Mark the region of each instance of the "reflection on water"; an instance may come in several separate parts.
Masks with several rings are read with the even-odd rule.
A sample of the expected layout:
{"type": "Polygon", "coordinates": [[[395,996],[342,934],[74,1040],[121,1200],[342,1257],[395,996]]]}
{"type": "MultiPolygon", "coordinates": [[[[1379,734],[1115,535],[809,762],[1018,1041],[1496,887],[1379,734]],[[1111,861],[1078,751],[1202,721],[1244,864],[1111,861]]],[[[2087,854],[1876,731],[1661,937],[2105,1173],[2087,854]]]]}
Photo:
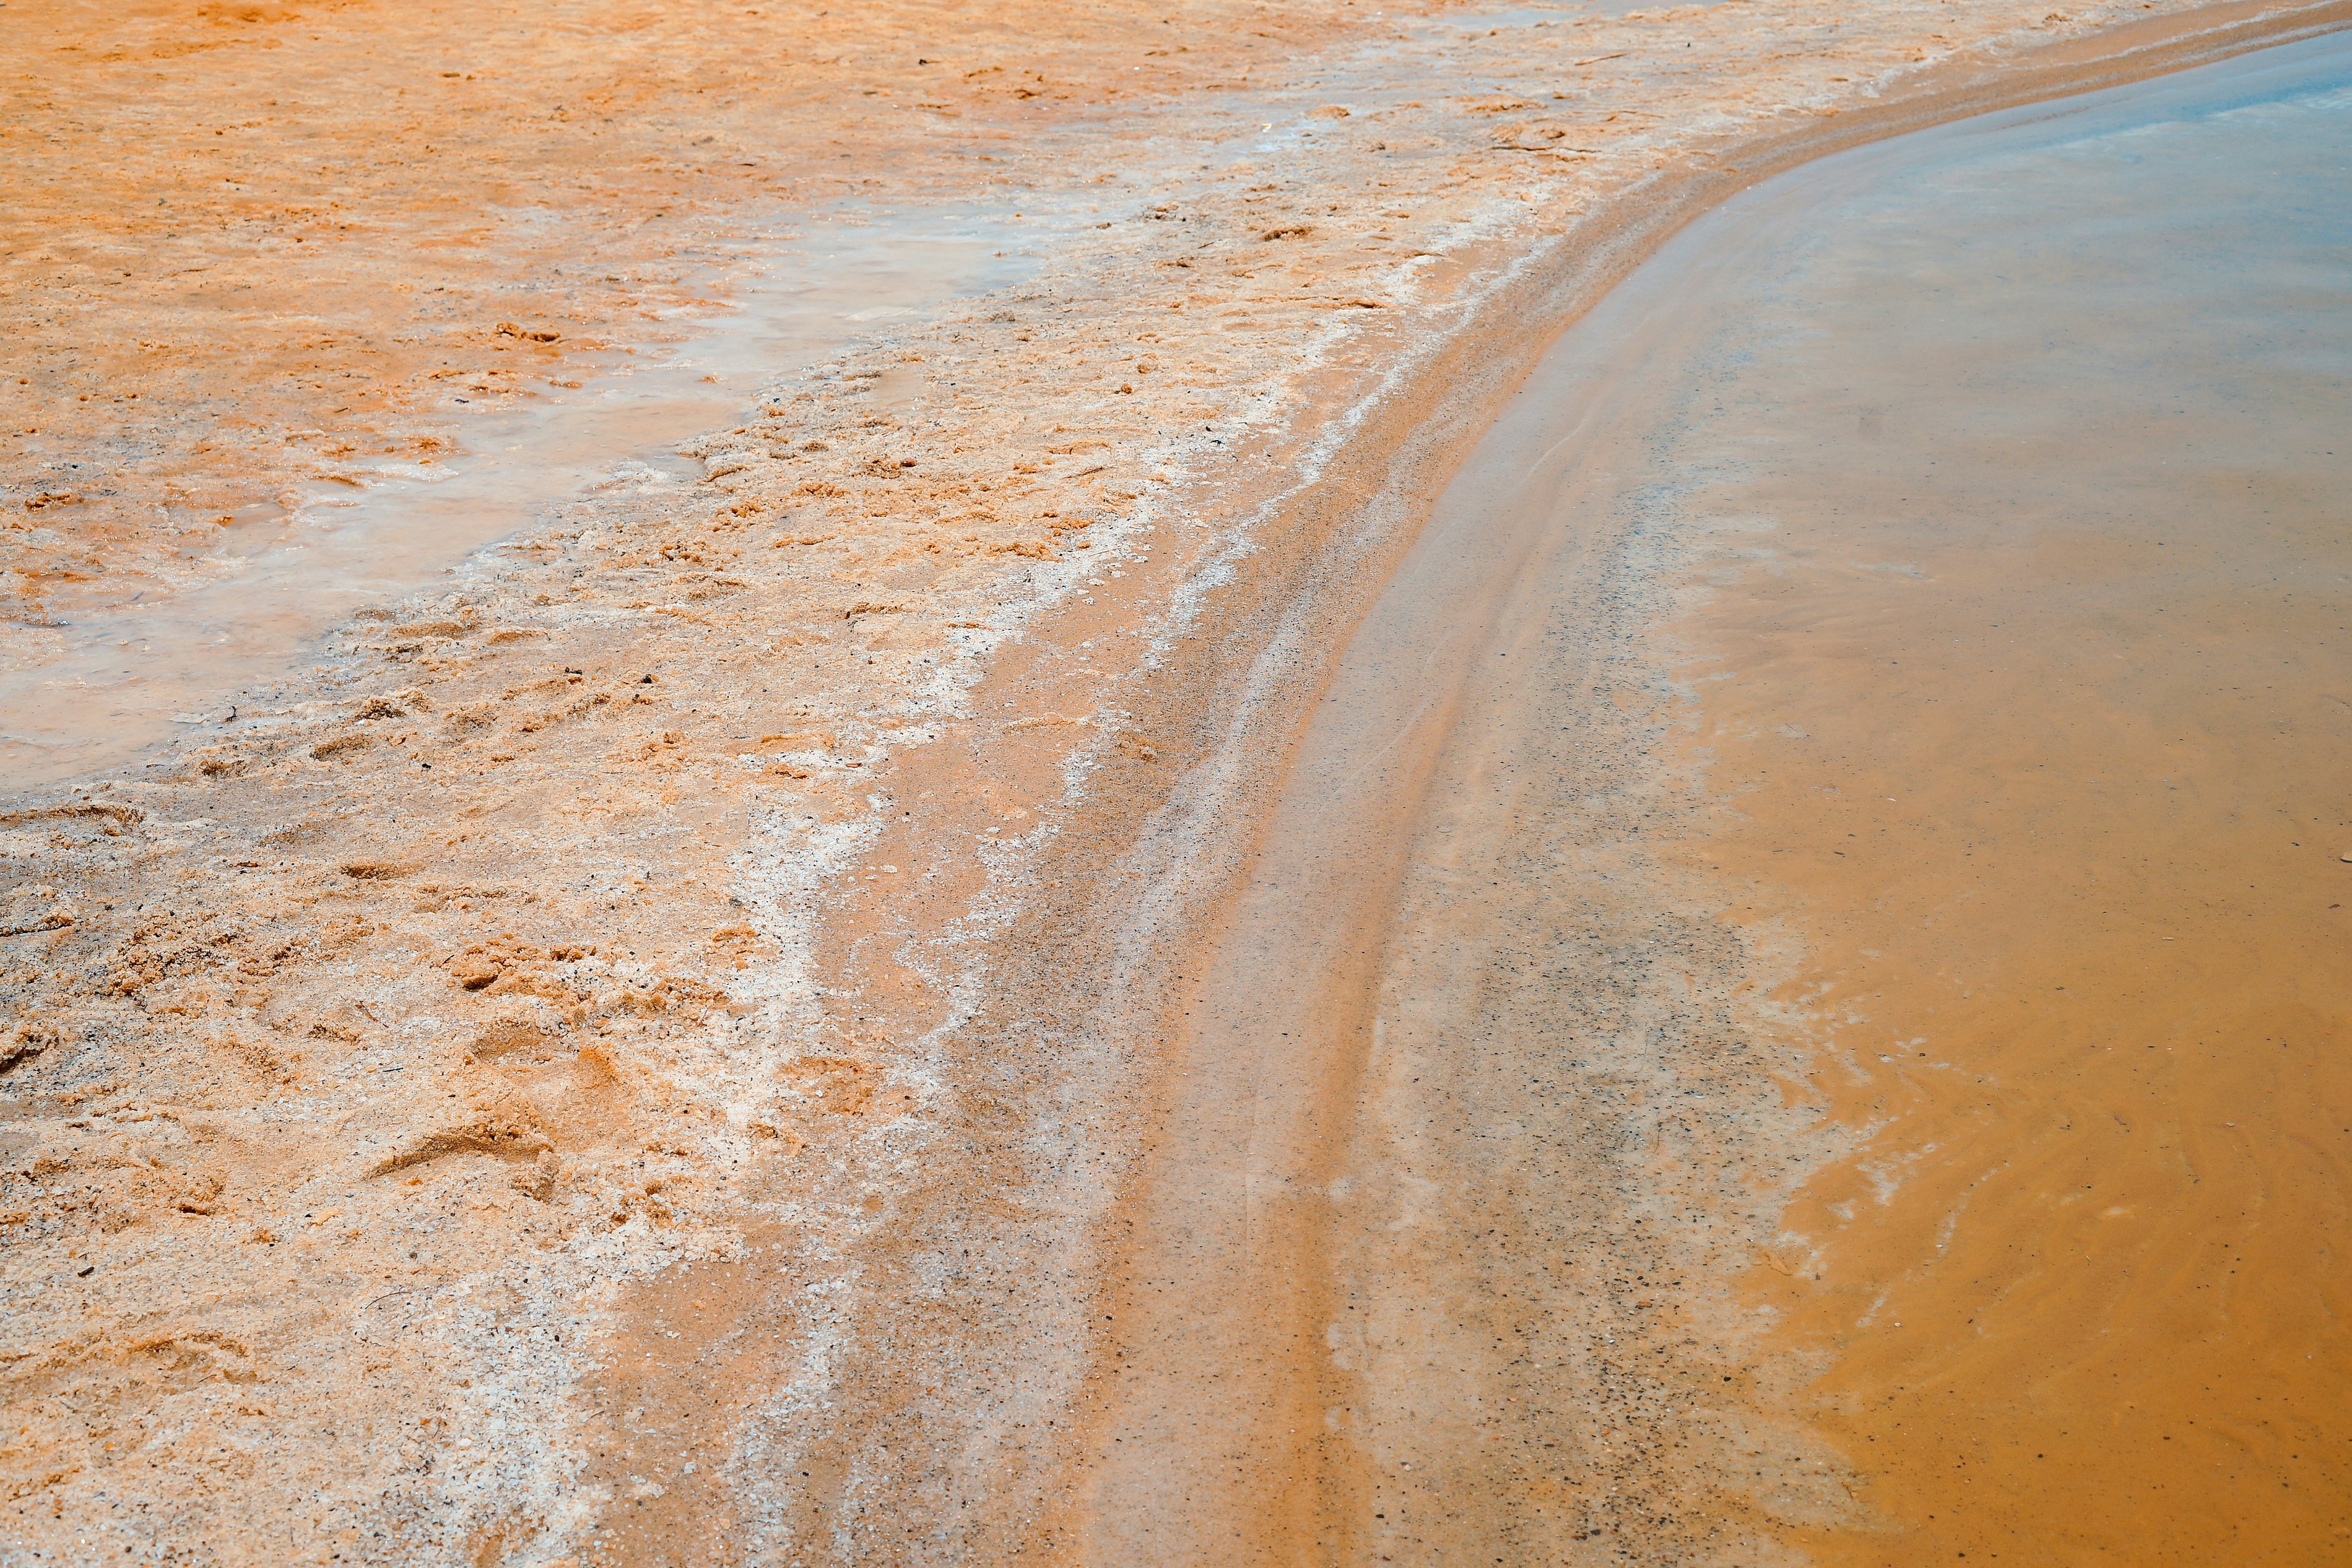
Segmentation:
{"type": "Polygon", "coordinates": [[[180,724],[215,718],[236,702],[240,686],[278,679],[296,653],[356,608],[425,586],[471,552],[520,530],[551,505],[598,487],[659,487],[698,476],[700,469],[671,454],[673,444],[737,419],[761,385],[820,361],[850,341],[947,299],[1017,282],[1038,265],[1037,222],[1009,223],[1007,214],[933,209],[901,212],[845,207],[814,214],[798,235],[730,277],[726,308],[662,327],[666,348],[612,359],[583,386],[509,407],[450,399],[460,451],[430,467],[404,464],[367,471],[364,489],[320,485],[287,510],[254,507],[232,528],[220,578],[167,599],[72,614],[34,653],[0,668],[0,773],[13,792],[121,767],[158,746],[180,724]]]}
{"type": "Polygon", "coordinates": [[[1678,541],[1697,601],[1667,634],[1685,653],[1713,787],[1737,811],[1685,854],[1720,880],[1728,920],[1800,937],[1807,958],[1780,995],[1822,1054],[1815,1082],[1857,1142],[1790,1209],[1758,1301],[1785,1314],[1784,1343],[1833,1357],[1798,1402],[1860,1471],[1858,1529],[1799,1529],[1822,1561],[2341,1562],[2352,1556],[2352,1286],[2339,1266],[2352,1199],[2352,44],[2330,40],[1833,160],[1734,204],[1708,237],[1732,261],[1695,300],[1706,323],[1626,508],[1637,530],[1678,541]]]}

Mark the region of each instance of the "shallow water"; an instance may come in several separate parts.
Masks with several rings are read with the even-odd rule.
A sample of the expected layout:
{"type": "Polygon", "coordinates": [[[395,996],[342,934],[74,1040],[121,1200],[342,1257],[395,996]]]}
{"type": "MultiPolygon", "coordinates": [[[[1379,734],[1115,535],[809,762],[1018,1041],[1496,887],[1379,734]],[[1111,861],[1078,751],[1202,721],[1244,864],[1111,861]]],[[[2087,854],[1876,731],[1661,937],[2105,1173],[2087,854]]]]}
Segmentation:
{"type": "Polygon", "coordinates": [[[1668,631],[1696,704],[1690,751],[1729,810],[1677,857],[1735,882],[1725,918],[1801,941],[1805,956],[1778,993],[1849,1148],[1790,1209],[1759,1301],[1785,1317],[1779,1342],[1830,1364],[1792,1399],[1862,1471],[1849,1532],[1813,1521],[1821,1557],[1864,1563],[1998,1553],[2044,1562],[2339,1561],[2352,1547],[2352,1349],[2341,1329],[2352,1295],[2336,1267],[2352,1197],[2352,971],[2347,971],[2352,575],[2352,43],[2316,42],[1822,166],[1723,215],[1747,231],[1630,516],[1633,528],[1688,554],[1689,612],[1668,631]]]}
{"type": "Polygon", "coordinates": [[[805,371],[897,319],[1017,282],[1038,267],[1050,221],[994,210],[842,207],[814,214],[792,234],[748,246],[724,267],[723,307],[662,323],[641,352],[613,354],[577,388],[543,387],[522,406],[472,400],[458,382],[437,413],[452,421],[458,450],[426,467],[406,462],[361,469],[362,488],[319,483],[282,506],[256,506],[232,528],[211,582],[173,595],[68,613],[0,668],[0,774],[14,789],[34,789],[124,767],[160,746],[179,726],[217,721],[249,688],[280,680],[303,650],[354,609],[431,586],[473,552],[523,529],[551,507],[595,489],[662,487],[699,477],[700,465],[675,454],[675,444],[740,418],[763,387],[805,371]]]}
{"type": "Polygon", "coordinates": [[[2352,553],[2341,466],[2352,346],[2352,46],[2328,40],[1843,153],[1760,185],[1692,226],[1560,340],[1475,453],[1340,661],[1223,940],[1188,998],[1160,1174],[1140,1197],[1096,1508],[1098,1556],[1706,1561],[1777,1537],[1834,1561],[2330,1561],[2347,1540],[2346,1296],[2332,1266],[2352,1204],[2342,910],[2352,879],[2344,651],[2352,553]]]}

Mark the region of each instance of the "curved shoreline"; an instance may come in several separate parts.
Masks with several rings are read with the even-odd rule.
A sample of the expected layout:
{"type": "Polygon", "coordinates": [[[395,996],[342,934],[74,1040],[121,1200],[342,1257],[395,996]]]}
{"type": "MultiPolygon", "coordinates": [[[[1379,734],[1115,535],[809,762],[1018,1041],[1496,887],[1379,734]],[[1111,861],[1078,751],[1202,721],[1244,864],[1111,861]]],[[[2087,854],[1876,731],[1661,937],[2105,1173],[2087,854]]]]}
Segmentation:
{"type": "MultiPolygon", "coordinates": [[[[874,54],[817,61],[802,128],[856,120],[927,189],[950,166],[1012,207],[1057,191],[1101,212],[1030,287],[966,312],[895,325],[686,450],[702,476],[584,497],[425,594],[354,616],[306,670],[131,776],[9,801],[5,1082],[5,1393],[19,1431],[0,1465],[24,1542],[70,1557],[79,1533],[129,1521],[131,1542],[390,1563],[973,1560],[1086,1552],[1087,1440],[1071,1421],[1119,1358],[1104,1331],[1137,1151],[1166,1133],[1176,1000],[1247,873],[1329,669],[1455,464],[1541,348],[1524,326],[1572,314],[1738,172],[1695,128],[1783,117],[1739,145],[1783,150],[1866,123],[1817,113],[1951,42],[2108,26],[2000,4],[1958,15],[1914,0],[1852,16],[1801,0],[1616,17],[1519,15],[1509,27],[1261,16],[1214,0],[1179,12],[1153,64],[1073,46],[1043,4],[959,44],[958,87],[891,120],[856,80],[922,41],[924,13],[874,11],[874,54]]],[[[2129,32],[2136,69],[2320,15],[2245,11],[2129,32]]],[[[775,80],[727,47],[751,114],[775,80]]],[[[128,209],[133,238],[179,218],[128,209]]]]}
{"type": "MultiPolygon", "coordinates": [[[[1245,1264],[1226,1257],[1215,1265],[1215,1287],[1181,1304],[1191,1284],[1167,1271],[1168,1253],[1150,1239],[1155,1190],[1196,1181],[1210,1144],[1167,1133],[1186,1094],[1163,1075],[1155,1096],[1157,1134],[1179,1166],[1141,1176],[1112,1209],[1108,1225],[1128,1239],[1110,1266],[1124,1303],[1090,1365],[1087,1422],[1073,1447],[1095,1450],[1085,1501],[1063,1515],[1064,1527],[1092,1545],[1078,1552],[1082,1561],[1120,1561],[1169,1551],[1187,1561],[1213,1552],[1229,1561],[1355,1561],[1348,1504],[1366,1495],[1344,1436],[1332,1433],[1324,1415],[1347,1404],[1348,1375],[1331,1369],[1323,1327],[1341,1318],[1311,1218],[1250,1199],[1254,1240],[1245,1264]],[[1289,1393],[1279,1390],[1283,1375],[1234,1406],[1230,1388],[1221,1394],[1224,1419],[1243,1421],[1242,1430],[1201,1426],[1202,1411],[1143,1413],[1118,1390],[1135,1382],[1134,1343],[1152,1332],[1135,1321],[1143,1289],[1163,1316],[1174,1296],[1178,1317],[1216,1316],[1242,1299],[1244,1325],[1222,1327],[1220,1343],[1292,1344],[1289,1393]],[[1154,1484],[1187,1485],[1183,1507],[1160,1520],[1177,1534],[1131,1534],[1134,1497],[1154,1484]],[[1123,1427],[1130,1442],[1141,1432],[1157,1432],[1162,1444],[1206,1444],[1211,1451],[1173,1459],[1165,1448],[1149,1444],[1123,1468],[1102,1469],[1106,1437],[1123,1427]],[[1227,1513],[1202,1505],[1200,1483],[1221,1469],[1227,1513]]],[[[1648,190],[1649,208],[1612,227],[1597,254],[1564,240],[1557,247],[1580,253],[1560,276],[1517,284],[1509,301],[1540,298],[1547,328],[1538,338],[1501,326],[1447,346],[1449,367],[1491,353],[1495,359],[1447,386],[1439,369],[1426,373],[1440,387],[1419,419],[1384,409],[1403,429],[1358,435],[1350,444],[1365,468],[1386,465],[1378,486],[1360,478],[1332,509],[1426,517],[1431,500],[1403,500],[1430,473],[1449,473],[1549,344],[1690,220],[1742,188],[1830,153],[1935,125],[2137,81],[2352,25],[2352,7],[2326,5],[2287,12],[2242,5],[2152,21],[2004,62],[1949,67],[1901,99],[1840,118],[1836,128],[1760,141],[1724,155],[1738,164],[1689,175],[1665,203],[1648,190]]],[[[1369,1032],[1367,986],[1381,947],[1410,830],[1371,859],[1350,862],[1344,875],[1327,865],[1315,887],[1292,886],[1281,898],[1343,902],[1330,910],[1349,936],[1324,939],[1327,950],[1356,953],[1353,966],[1310,979],[1327,1019],[1307,1056],[1276,1071],[1307,1103],[1297,1124],[1276,1134],[1277,1185],[1305,1193],[1330,1185],[1347,1154],[1336,1130],[1348,1124],[1369,1032]]],[[[1270,830],[1265,811],[1234,812],[1228,797],[1223,809],[1255,823],[1244,838],[1227,841],[1228,887],[1173,945],[1159,931],[1152,941],[1170,996],[1151,1033],[1169,1042],[1167,1060],[1199,1061],[1183,1049],[1185,1014],[1214,1011],[1220,1001],[1199,977],[1213,971],[1213,957],[1270,830]]],[[[1415,533],[1383,533],[1388,553],[1370,565],[1359,556],[1329,577],[1330,562],[1293,568],[1308,585],[1288,604],[1259,660],[1297,681],[1302,649],[1320,648],[1334,661],[1349,638],[1327,633],[1284,637],[1304,619],[1327,628],[1340,613],[1314,606],[1343,595],[1332,577],[1368,597],[1380,591],[1415,533]]],[[[1288,781],[1307,716],[1328,680],[1328,663],[1291,689],[1288,730],[1261,723],[1237,744],[1253,752],[1261,803],[1279,800],[1288,781]],[[1294,737],[1275,764],[1262,760],[1267,727],[1294,737]]],[[[1396,781],[1379,799],[1381,817],[1406,825],[1419,820],[1430,761],[1452,727],[1449,716],[1429,714],[1388,757],[1396,781]]],[[[1248,1002],[1227,996],[1223,1016],[1255,1016],[1248,1002]]],[[[1255,1077],[1265,1066],[1228,1061],[1217,1065],[1255,1077]]],[[[1510,317],[1509,303],[1488,301],[1488,319],[1510,317]]],[[[1243,1100],[1253,1091],[1236,1082],[1228,1091],[1243,1100]]],[[[1294,1023],[1303,1015],[1294,1006],[1280,1015],[1294,1023]]],[[[1138,1167],[1149,1173],[1156,1159],[1147,1155],[1138,1167]]]]}

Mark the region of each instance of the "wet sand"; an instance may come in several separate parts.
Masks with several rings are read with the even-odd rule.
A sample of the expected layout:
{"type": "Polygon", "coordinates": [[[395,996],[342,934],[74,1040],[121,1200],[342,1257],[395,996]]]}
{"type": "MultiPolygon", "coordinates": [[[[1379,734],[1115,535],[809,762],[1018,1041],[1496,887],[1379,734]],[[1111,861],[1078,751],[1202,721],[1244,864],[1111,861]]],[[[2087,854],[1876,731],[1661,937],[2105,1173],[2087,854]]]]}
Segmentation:
{"type": "MultiPolygon", "coordinates": [[[[714,11],[645,27],[583,8],[509,47],[510,122],[449,101],[412,129],[348,120],[387,186],[315,273],[253,211],[205,208],[248,314],[102,282],[89,248],[43,251],[78,315],[10,295],[52,366],[9,481],[30,622],[209,579],[218,559],[159,564],[173,483],[205,506],[281,493],[340,382],[379,372],[393,385],[363,433],[432,455],[433,369],[486,370],[485,347],[590,383],[595,355],[678,341],[635,306],[710,308],[772,195],[802,222],[844,194],[829,178],[754,196],[677,145],[843,146],[888,204],[972,198],[1081,215],[1024,285],[891,320],[664,457],[663,473],[574,497],[421,593],[369,605],[129,773],[17,793],[7,806],[6,1281],[9,1550],[69,1559],[91,1542],[227,1562],[930,1561],[1117,1555],[1181,1507],[1110,1483],[1136,1224],[1190,1129],[1168,1049],[1332,664],[1444,483],[1541,342],[1695,211],[1772,166],[1978,107],[2154,71],[2336,20],[2339,10],[1888,7],[1864,19],[1788,5],[1596,16],[1554,11],[1346,19],[1187,10],[1141,49],[1112,16],[993,13],[950,92],[877,115],[900,53],[929,60],[929,12],[762,17],[809,49],[706,112],[714,62],[793,55],[714,11]],[[110,441],[154,452],[163,513],[54,499],[47,465],[98,462],[149,483],[110,441]],[[574,322],[553,345],[495,329],[579,253],[631,287],[562,295],[574,322]],[[618,179],[596,200],[432,204],[404,178],[618,179]],[[527,158],[584,79],[630,89],[609,143],[527,158]],[[162,392],[117,362],[145,321],[186,324],[162,392]],[[392,298],[407,267],[459,295],[430,332],[392,298]],[[686,237],[658,225],[686,198],[714,253],[633,277],[686,237]]],[[[119,132],[149,102],[184,136],[262,129],[231,174],[271,170],[299,128],[246,112],[243,74],[167,65],[215,38],[291,80],[465,83],[431,53],[459,34],[355,5],[329,32],[263,6],[184,39],[165,15],[56,13],[45,103],[42,196],[11,214],[164,261],[177,254],[110,185],[84,210],[64,172],[100,142],[200,172],[203,149],[119,132]]],[[[1679,1552],[1715,1523],[1678,1502],[1701,1483],[1626,1441],[1690,1406],[1705,1348],[1669,1364],[1583,1359],[1568,1375],[1597,1425],[1574,1469],[1511,1495],[1522,1540],[1575,1539],[1548,1510],[1679,1552]]],[[[1291,1551],[1391,1482],[1303,1447],[1327,1401],[1280,1376],[1258,1427],[1293,1445],[1182,1525],[1206,1553],[1291,1551]]],[[[1686,1255],[1591,1252],[1633,1313],[1721,1285],[1736,1226],[1686,1255]]],[[[1265,1293],[1271,1326],[1318,1368],[1335,1283],[1390,1266],[1366,1252],[1265,1293]]],[[[1464,1380],[1398,1375],[1366,1413],[1406,1463],[1419,1398],[1464,1380]]],[[[1610,1159],[1579,1149],[1580,1238],[1622,1231],[1610,1159]]],[[[1163,1451],[1169,1474],[1216,1473],[1231,1427],[1194,1423],[1163,1451]]],[[[1360,1160],[1350,1153],[1263,1162],[1284,1183],[1360,1160]]],[[[1632,751],[1593,762],[1596,792],[1634,788],[1632,751]]]]}
{"type": "Polygon", "coordinates": [[[1675,347],[1676,243],[1608,294],[1544,358],[1451,479],[1412,552],[1350,637],[1249,850],[1245,885],[1177,988],[1168,1101],[1125,1218],[1118,1308],[1087,1434],[1096,1475],[1084,1508],[1089,1561],[1595,1561],[1766,1550],[1752,1508],[1726,1500],[1725,1436],[1759,1421],[1727,1289],[1787,1189],[1769,1150],[1801,1127],[1772,1085],[1803,1058],[1726,1042],[1745,956],[1658,862],[1657,844],[1696,808],[1656,745],[1667,674],[1639,649],[1644,610],[1663,604],[1653,562],[1625,560],[1615,488],[1642,456],[1637,436],[1668,389],[1641,370],[1675,347]]]}

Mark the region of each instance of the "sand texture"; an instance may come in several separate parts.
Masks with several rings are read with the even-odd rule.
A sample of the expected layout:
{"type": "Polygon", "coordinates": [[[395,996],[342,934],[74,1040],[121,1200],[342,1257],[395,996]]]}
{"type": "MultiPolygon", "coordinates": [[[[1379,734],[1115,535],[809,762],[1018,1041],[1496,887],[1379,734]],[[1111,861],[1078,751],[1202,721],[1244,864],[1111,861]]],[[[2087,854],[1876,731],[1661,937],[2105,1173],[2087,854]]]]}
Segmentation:
{"type": "MultiPolygon", "coordinates": [[[[971,203],[1054,225],[1023,282],[877,324],[682,447],[693,471],[632,470],[303,642],[119,773],[0,797],[1,1551],[9,1562],[494,1563],[1362,1560],[1379,1536],[1344,1443],[1259,1449],[1179,1550],[1133,1544],[1118,1390],[1154,1214],[1190,1091],[1186,1019],[1337,656],[1462,455],[1545,340],[1706,202],[1818,149],[2336,21],[2342,8],[1896,2],[1865,9],[1767,0],[1625,14],[1195,4],[1158,8],[387,4],[9,5],[2,14],[4,674],[34,683],[82,617],[172,606],[235,575],[246,531],[300,542],[304,486],[366,487],[464,455],[476,408],[567,396],[690,338],[772,232],[843,204],[971,203]]],[[[1718,1507],[1704,1452],[1657,1448],[1606,1561],[1698,1561],[1699,1518],[1759,1561],[1800,1561],[1801,1513],[1718,1507]]],[[[1261,1364],[1323,1377],[1334,1345],[1271,1246],[1222,1283],[1306,1334],[1261,1364]]],[[[1160,1436],[1168,1467],[1214,1469],[1234,1429],[1208,1401],[1160,1436]]],[[[1564,1375],[1602,1427],[1659,1396],[1582,1364],[1564,1375]]],[[[1773,1224],[1777,1197],[1692,1185],[1732,1226],[1773,1224]]],[[[1654,886],[1588,912],[1602,926],[1665,916],[1654,886]]],[[[1657,1260],[1727,1280],[1754,1256],[1730,1246],[1657,1260]]],[[[1339,1125],[1301,1083],[1297,1137],[1339,1125]]],[[[1546,1332],[1586,1333],[1599,1319],[1563,1301],[1546,1332]]],[[[1619,1485],[1597,1464],[1550,1486],[1619,1485]]]]}

